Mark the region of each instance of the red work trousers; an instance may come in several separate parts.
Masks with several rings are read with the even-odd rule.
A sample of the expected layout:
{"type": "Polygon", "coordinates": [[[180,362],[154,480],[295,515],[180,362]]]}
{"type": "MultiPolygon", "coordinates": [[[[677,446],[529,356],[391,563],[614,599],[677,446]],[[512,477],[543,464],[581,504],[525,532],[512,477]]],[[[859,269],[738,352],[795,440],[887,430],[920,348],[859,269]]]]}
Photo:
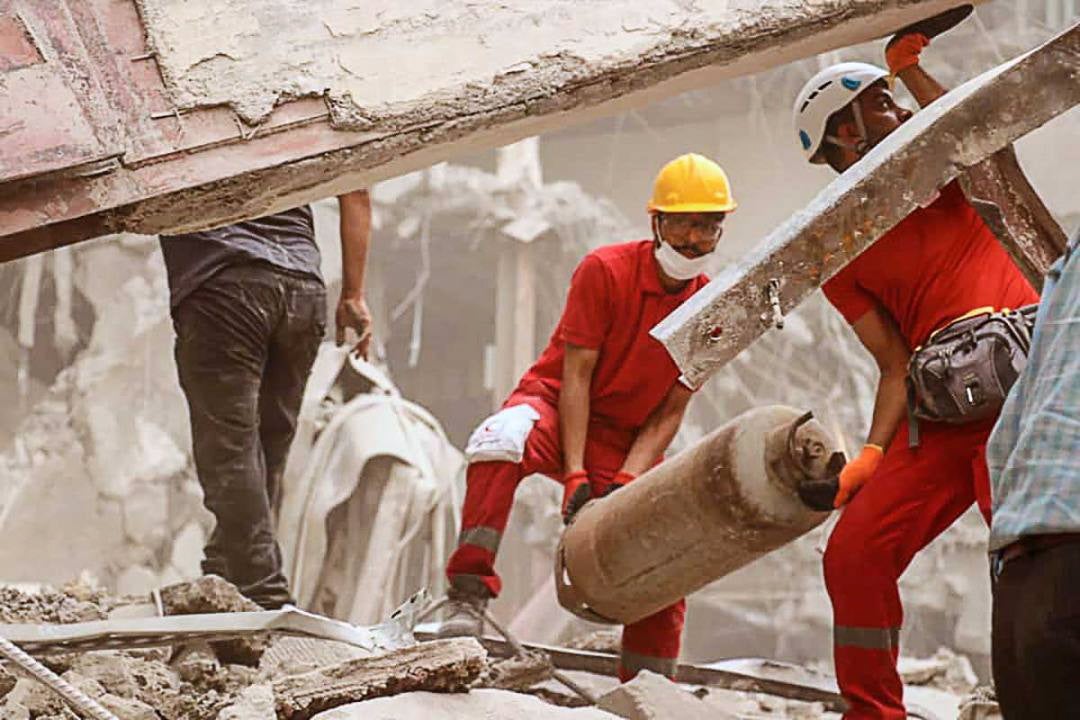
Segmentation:
{"type": "Polygon", "coordinates": [[[901,680],[896,669],[899,635],[903,613],[897,582],[914,556],[976,502],[989,523],[990,505],[989,482],[985,459],[985,445],[992,421],[956,426],[923,423],[920,447],[909,449],[906,423],[899,429],[879,469],[845,508],[829,540],[824,559],[825,582],[834,610],[834,659],[838,684],[849,706],[844,720],[904,720],[905,716],[901,680]]]}
{"type": "MultiPolygon", "coordinates": [[[[557,406],[551,399],[514,393],[503,407],[527,403],[541,415],[527,438],[522,462],[480,462],[470,464],[467,471],[467,487],[462,516],[462,531],[457,548],[448,561],[447,574],[451,586],[467,594],[496,597],[501,589],[501,581],[494,567],[496,554],[511,511],[514,494],[521,480],[538,472],[562,483],[563,465],[557,406]]],[[[669,676],[674,675],[685,617],[685,600],[623,628],[620,676],[625,680],[632,678],[639,670],[647,669],[669,676]]],[[[633,440],[633,433],[606,427],[590,427],[585,449],[585,466],[595,492],[602,493],[622,466],[633,440]]]]}

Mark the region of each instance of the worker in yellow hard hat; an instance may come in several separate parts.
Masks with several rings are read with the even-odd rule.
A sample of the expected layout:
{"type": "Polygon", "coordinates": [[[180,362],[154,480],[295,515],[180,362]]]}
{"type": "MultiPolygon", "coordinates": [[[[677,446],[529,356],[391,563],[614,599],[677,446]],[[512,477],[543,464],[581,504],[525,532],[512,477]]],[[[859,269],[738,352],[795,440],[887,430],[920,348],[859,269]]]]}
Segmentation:
{"type": "Polygon", "coordinates": [[[706,157],[696,154],[685,154],[668,163],[657,176],[648,209],[652,217],[652,228],[654,239],[654,256],[659,267],[661,283],[671,289],[701,274],[722,234],[722,226],[725,216],[736,208],[727,176],[721,167],[706,157]]]}
{"type": "MultiPolygon", "coordinates": [[[[440,636],[480,635],[485,605],[502,590],[494,559],[521,479],[538,472],[563,483],[563,515],[566,522],[590,498],[602,496],[627,483],[659,461],[677,432],[692,392],[678,381],[679,371],[661,343],[648,332],[707,282],[701,270],[721,237],[724,217],[736,207],[725,172],[708,158],[690,154],[674,159],[658,173],[650,205],[653,239],[604,246],[586,255],[575,271],[561,319],[540,359],[526,372],[499,412],[480,423],[464,450],[469,462],[460,541],[448,564],[450,611],[440,630],[440,636]]],[[[672,677],[681,642],[686,605],[682,601],[623,629],[620,673],[627,680],[644,668],[672,677]]]]}

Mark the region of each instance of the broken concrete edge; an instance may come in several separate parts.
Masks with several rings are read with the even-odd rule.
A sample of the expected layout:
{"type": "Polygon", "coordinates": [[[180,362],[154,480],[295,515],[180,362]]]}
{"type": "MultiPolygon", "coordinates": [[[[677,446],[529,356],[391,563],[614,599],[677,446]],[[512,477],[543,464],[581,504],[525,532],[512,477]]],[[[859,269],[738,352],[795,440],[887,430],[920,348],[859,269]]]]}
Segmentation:
{"type": "Polygon", "coordinates": [[[665,677],[645,669],[629,682],[620,685],[599,698],[596,707],[628,720],[658,720],[662,718],[677,718],[681,720],[733,720],[734,716],[719,712],[665,677]]]}
{"type": "Polygon", "coordinates": [[[485,669],[487,653],[475,638],[454,638],[429,642],[397,650],[387,654],[355,659],[300,675],[283,678],[274,682],[273,687],[278,717],[282,720],[307,720],[320,712],[350,703],[383,696],[415,691],[465,692],[485,669]]]}
{"type": "Polygon", "coordinates": [[[572,72],[548,93],[514,95],[512,80],[496,94],[502,104],[481,105],[461,115],[434,117],[387,132],[338,132],[330,129],[329,120],[284,132],[304,134],[305,157],[282,150],[289,158],[256,150],[273,142],[273,136],[258,135],[245,142],[182,155],[157,164],[170,166],[163,183],[161,170],[152,166],[120,169],[107,175],[12,186],[11,214],[0,213],[0,262],[112,233],[127,231],[149,234],[202,229],[273,212],[337,194],[449,159],[457,154],[510,143],[521,138],[630,109],[727,78],[750,73],[884,35],[914,20],[959,4],[956,0],[891,0],[852,7],[846,2],[821,7],[810,19],[795,23],[789,14],[767,26],[750,22],[739,28],[757,28],[743,36],[726,34],[719,39],[685,34],[683,50],[668,49],[621,60],[587,76],[572,72]],[[48,206],[56,222],[17,224],[16,218],[42,218],[36,207],[61,194],[72,200],[48,206]],[[240,150],[233,162],[221,162],[221,154],[240,150]]]}
{"type": "MultiPolygon", "coordinates": [[[[760,3],[755,12],[685,10],[662,16],[662,8],[651,19],[659,28],[650,29],[651,45],[646,52],[625,40],[639,30],[626,24],[608,49],[596,48],[594,57],[572,51],[583,40],[559,35],[557,25],[546,45],[531,55],[517,43],[518,54],[497,60],[494,53],[477,61],[481,74],[469,75],[467,70],[454,76],[458,82],[403,100],[377,101],[350,97],[352,73],[339,63],[332,76],[305,83],[289,76],[268,84],[244,75],[244,63],[255,64],[257,60],[225,54],[217,67],[202,59],[193,63],[175,57],[175,32],[169,33],[170,13],[153,0],[137,0],[151,49],[157,53],[166,90],[177,109],[190,111],[203,106],[229,105],[248,124],[259,125],[281,101],[324,96],[330,109],[332,126],[339,130],[391,132],[454,121],[467,114],[486,114],[514,104],[546,102],[562,94],[574,95],[584,86],[605,84],[637,76],[661,79],[708,66],[745,64],[743,74],[761,69],[748,52],[761,48],[794,46],[811,37],[831,32],[843,38],[844,45],[857,44],[962,3],[958,0],[854,0],[824,4],[809,13],[804,5],[760,3]],[[870,21],[870,30],[851,29],[860,20],[870,21]],[[898,25],[889,15],[905,15],[910,21],[898,25]]],[[[595,10],[597,17],[604,17],[597,8],[580,8],[586,22],[595,10]]],[[[307,45],[291,48],[302,63],[307,45]]],[[[295,59],[271,58],[273,62],[291,66],[295,59]]],[[[369,32],[380,33],[385,29],[374,25],[369,32]]],[[[323,10],[314,2],[310,12],[323,10]]],[[[495,44],[489,37],[480,46],[495,44]]]]}
{"type": "Polygon", "coordinates": [[[1064,252],[1067,244],[1067,237],[1028,180],[1017,159],[1014,148],[1010,145],[963,173],[959,179],[966,195],[983,220],[1001,242],[1033,287],[1040,289],[1046,273],[1055,260],[1064,252]]]}
{"type": "Polygon", "coordinates": [[[776,229],[742,261],[726,269],[650,332],[666,346],[688,384],[696,388],[771,326],[766,288],[772,278],[780,281],[781,310],[788,312],[919,206],[929,205],[939,190],[965,171],[1080,102],[1080,25],[1076,25],[1035,50],[963,84],[914,116],[850,169],[831,183],[805,208],[776,229]]]}

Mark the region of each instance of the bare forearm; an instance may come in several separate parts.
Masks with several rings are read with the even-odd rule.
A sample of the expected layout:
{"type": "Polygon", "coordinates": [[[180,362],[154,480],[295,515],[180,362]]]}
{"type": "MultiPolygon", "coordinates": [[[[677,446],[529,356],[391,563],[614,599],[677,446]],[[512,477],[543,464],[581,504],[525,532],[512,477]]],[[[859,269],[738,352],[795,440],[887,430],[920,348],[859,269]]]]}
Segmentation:
{"type": "Polygon", "coordinates": [[[657,459],[663,455],[678,432],[691,396],[689,391],[677,384],[669,393],[662,404],[649,417],[639,432],[624,463],[622,470],[635,476],[639,475],[649,469],[657,459]]]}
{"type": "Polygon", "coordinates": [[[906,372],[898,368],[883,373],[878,385],[870,431],[867,439],[868,443],[887,448],[894,436],[897,429],[906,416],[906,372]]]}
{"type": "Polygon", "coordinates": [[[359,296],[363,295],[365,284],[365,271],[370,239],[371,226],[370,201],[367,191],[356,191],[340,198],[340,226],[342,261],[342,294],[359,296]]]}
{"type": "Polygon", "coordinates": [[[568,377],[564,377],[559,399],[560,434],[563,448],[564,472],[569,473],[584,470],[584,454],[590,410],[589,389],[591,378],[573,375],[568,377]]]}
{"type": "Polygon", "coordinates": [[[905,86],[921,107],[925,107],[947,93],[946,89],[931,76],[919,65],[914,65],[900,72],[898,76],[905,86]]]}
{"type": "Polygon", "coordinates": [[[647,422],[638,434],[621,469],[635,476],[642,474],[650,468],[657,459],[665,452],[677,433],[682,419],[682,413],[658,418],[655,422],[647,422]]]}

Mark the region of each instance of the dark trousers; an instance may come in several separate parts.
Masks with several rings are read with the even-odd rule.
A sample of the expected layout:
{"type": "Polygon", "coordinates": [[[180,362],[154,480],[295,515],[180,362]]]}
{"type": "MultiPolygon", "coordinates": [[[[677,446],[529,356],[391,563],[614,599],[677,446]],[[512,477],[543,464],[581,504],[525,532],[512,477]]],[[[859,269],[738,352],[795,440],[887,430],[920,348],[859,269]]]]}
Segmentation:
{"type": "Polygon", "coordinates": [[[227,267],[203,283],[173,310],[177,338],[175,350],[180,382],[189,406],[195,464],[207,509],[215,516],[216,526],[206,546],[202,572],[217,574],[234,583],[242,593],[263,607],[273,609],[292,601],[282,569],[281,551],[274,536],[272,512],[306,382],[325,329],[325,288],[318,279],[283,273],[264,263],[248,263],[227,267]]]}
{"type": "Polygon", "coordinates": [[[1070,542],[1014,558],[1005,563],[994,585],[992,652],[993,673],[999,705],[1006,720],[1061,720],[1080,717],[1080,542],[1070,542]]]}

